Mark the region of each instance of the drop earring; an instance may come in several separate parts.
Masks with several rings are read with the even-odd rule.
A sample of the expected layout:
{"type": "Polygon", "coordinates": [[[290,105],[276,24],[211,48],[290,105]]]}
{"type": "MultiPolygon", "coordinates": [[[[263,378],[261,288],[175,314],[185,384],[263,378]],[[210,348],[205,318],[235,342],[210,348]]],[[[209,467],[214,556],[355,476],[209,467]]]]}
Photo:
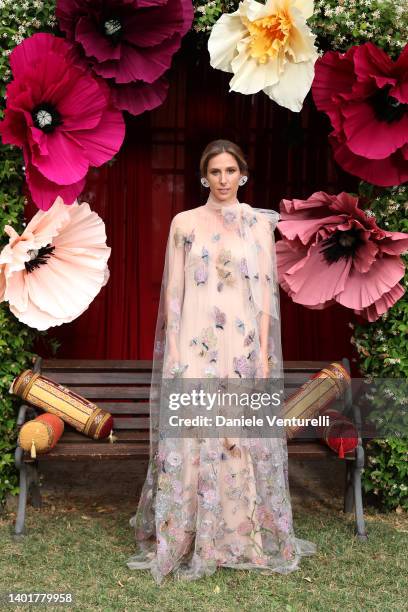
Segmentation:
{"type": "Polygon", "coordinates": [[[244,175],[239,179],[239,186],[243,186],[247,183],[248,179],[248,176],[244,175]]]}
{"type": "Polygon", "coordinates": [[[208,180],[204,177],[203,176],[200,180],[203,187],[208,188],[209,188],[210,185],[208,180]]]}

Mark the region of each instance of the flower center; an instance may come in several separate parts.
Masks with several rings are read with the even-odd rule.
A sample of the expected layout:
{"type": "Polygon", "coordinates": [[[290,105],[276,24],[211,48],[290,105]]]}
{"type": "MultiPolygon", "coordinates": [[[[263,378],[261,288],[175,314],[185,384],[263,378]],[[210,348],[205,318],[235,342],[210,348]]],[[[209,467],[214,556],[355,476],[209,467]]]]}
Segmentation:
{"type": "Polygon", "coordinates": [[[352,229],[345,231],[337,231],[329,238],[322,243],[323,247],[320,251],[323,254],[326,261],[329,265],[336,262],[342,258],[347,259],[354,258],[358,250],[364,242],[360,235],[360,230],[352,229]]]}
{"type": "Polygon", "coordinates": [[[123,29],[121,21],[118,17],[114,17],[104,21],[103,26],[104,32],[107,37],[115,44],[119,42],[121,38],[123,29]]]}
{"type": "Polygon", "coordinates": [[[51,256],[55,248],[56,247],[48,245],[37,250],[29,250],[28,252],[30,256],[30,261],[24,263],[25,268],[28,273],[34,272],[34,269],[38,268],[43,264],[47,263],[47,259],[51,256]]]}
{"type": "Polygon", "coordinates": [[[390,123],[400,120],[407,111],[408,109],[408,104],[401,103],[397,98],[388,95],[392,85],[388,85],[376,91],[374,95],[370,99],[371,105],[373,106],[375,114],[378,120],[390,123]]]}
{"type": "Polygon", "coordinates": [[[266,63],[269,59],[274,58],[278,55],[281,49],[285,47],[291,31],[291,21],[288,15],[283,11],[251,22],[248,18],[244,17],[241,19],[247,28],[250,36],[249,47],[249,55],[257,60],[261,64],[266,63]]]}
{"type": "Polygon", "coordinates": [[[31,113],[33,120],[35,126],[41,130],[46,133],[50,133],[54,131],[57,126],[62,124],[62,118],[60,114],[57,110],[51,103],[43,102],[38,105],[33,109],[31,113]]]}

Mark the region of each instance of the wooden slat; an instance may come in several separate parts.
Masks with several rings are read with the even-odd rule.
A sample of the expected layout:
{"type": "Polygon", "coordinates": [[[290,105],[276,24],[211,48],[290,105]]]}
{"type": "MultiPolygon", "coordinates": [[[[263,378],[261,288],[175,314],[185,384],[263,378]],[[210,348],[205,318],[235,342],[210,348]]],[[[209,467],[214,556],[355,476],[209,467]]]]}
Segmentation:
{"type": "Polygon", "coordinates": [[[45,376],[62,384],[71,385],[106,385],[110,384],[115,385],[134,385],[139,384],[150,385],[151,381],[151,371],[141,372],[136,371],[132,372],[111,371],[103,372],[71,372],[43,369],[41,373],[45,376]]]}
{"type": "Polygon", "coordinates": [[[142,415],[149,414],[149,401],[133,402],[107,402],[98,400],[98,407],[99,407],[113,415],[124,415],[128,414],[137,415],[142,415]]]}
{"type": "Polygon", "coordinates": [[[147,417],[123,418],[114,418],[114,429],[149,429],[150,425],[150,419],[147,417]]]}
{"type": "MultiPolygon", "coordinates": [[[[129,443],[115,443],[113,444],[102,442],[96,444],[70,443],[65,443],[61,440],[48,454],[41,455],[40,459],[45,460],[62,459],[75,461],[77,459],[122,459],[148,457],[149,453],[149,444],[141,442],[129,443]]],[[[288,443],[288,454],[290,458],[311,459],[337,458],[336,454],[326,446],[318,442],[295,442],[288,443]]],[[[346,454],[346,459],[354,459],[354,452],[346,454]]],[[[27,453],[23,459],[28,462],[32,461],[27,453]]]]}
{"type": "MultiPolygon", "coordinates": [[[[297,440],[288,442],[287,449],[288,447],[288,456],[293,458],[312,459],[333,458],[337,458],[337,455],[325,444],[321,442],[315,442],[307,440],[295,441],[297,440]]],[[[345,454],[345,458],[350,458],[354,459],[355,453],[353,451],[345,454]]]]}
{"type": "MultiPolygon", "coordinates": [[[[125,430],[114,430],[114,436],[118,439],[112,444],[120,444],[126,442],[149,441],[150,434],[148,430],[125,430]]],[[[66,429],[58,444],[61,443],[92,444],[97,445],[106,444],[106,440],[95,441],[72,429],[66,429]]]]}
{"type": "Polygon", "coordinates": [[[46,359],[42,361],[41,370],[52,370],[59,371],[63,370],[68,371],[90,371],[97,370],[102,372],[107,371],[132,371],[151,370],[152,366],[152,360],[93,360],[71,359],[46,359]]]}
{"type": "Polygon", "coordinates": [[[105,399],[149,399],[150,387],[131,387],[133,386],[124,387],[104,386],[98,387],[76,386],[70,386],[70,390],[88,399],[96,400],[105,399]]]}
{"type": "MultiPolygon", "coordinates": [[[[75,461],[78,459],[109,459],[125,459],[147,457],[149,454],[149,443],[119,444],[102,443],[97,445],[81,444],[72,444],[59,442],[51,451],[41,456],[42,460],[48,461],[56,459],[61,459],[75,461]]],[[[29,454],[24,460],[30,462],[29,454]]]]}
{"type": "MultiPolygon", "coordinates": [[[[50,359],[46,359],[42,361],[42,370],[48,370],[72,372],[98,371],[105,372],[109,371],[124,372],[151,370],[152,366],[152,360],[90,360],[50,359]]],[[[318,371],[328,365],[329,361],[287,360],[283,363],[285,371],[312,372],[318,371]]]]}

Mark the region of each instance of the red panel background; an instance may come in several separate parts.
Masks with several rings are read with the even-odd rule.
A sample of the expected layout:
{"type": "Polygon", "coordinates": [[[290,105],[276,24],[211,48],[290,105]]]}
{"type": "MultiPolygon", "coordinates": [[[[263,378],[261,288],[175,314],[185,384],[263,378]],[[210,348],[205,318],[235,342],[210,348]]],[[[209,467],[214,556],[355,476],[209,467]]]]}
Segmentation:
{"type": "MultiPolygon", "coordinates": [[[[108,166],[90,172],[86,190],[82,197],[104,219],[112,252],[109,264],[111,275],[109,282],[84,314],[73,322],[50,330],[49,335],[61,341],[59,357],[123,359],[151,358],[164,253],[170,221],[176,212],[204,203],[206,194],[200,190],[198,164],[201,150],[211,139],[224,137],[237,141],[249,157],[250,179],[245,191],[240,193],[241,200],[256,206],[278,210],[281,197],[306,197],[318,189],[334,193],[344,190],[356,190],[356,181],[335,167],[327,140],[329,125],[324,116],[317,113],[309,96],[301,114],[291,113],[273,103],[263,94],[245,96],[228,92],[229,75],[209,68],[206,57],[198,62],[178,57],[170,77],[171,86],[167,102],[159,109],[136,118],[128,116],[126,140],[115,161],[108,166]]],[[[353,313],[337,306],[324,311],[312,311],[295,304],[281,293],[283,351],[285,359],[333,359],[351,355],[349,322],[353,313]]]]}

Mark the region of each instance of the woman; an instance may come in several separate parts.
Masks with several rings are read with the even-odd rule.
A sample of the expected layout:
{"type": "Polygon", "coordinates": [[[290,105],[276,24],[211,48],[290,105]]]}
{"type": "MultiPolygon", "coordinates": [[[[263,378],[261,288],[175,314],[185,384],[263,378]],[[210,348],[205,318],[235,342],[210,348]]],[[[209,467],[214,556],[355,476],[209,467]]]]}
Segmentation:
{"type": "Polygon", "coordinates": [[[280,216],[276,212],[254,208],[237,200],[238,188],[246,183],[248,174],[247,164],[240,148],[229,141],[217,140],[207,146],[200,161],[201,183],[210,190],[206,204],[177,214],[172,220],[167,247],[156,333],[150,403],[151,415],[151,447],[149,467],[136,514],[130,522],[135,529],[137,552],[126,562],[130,569],[150,569],[158,584],[171,572],[184,579],[195,579],[212,574],[219,566],[287,573],[297,568],[301,556],[315,552],[314,544],[294,537],[288,484],[286,439],[281,437],[251,437],[241,429],[230,438],[224,429],[218,436],[211,425],[200,438],[179,428],[170,438],[164,427],[169,407],[168,398],[163,391],[168,382],[213,381],[251,385],[251,381],[280,381],[282,373],[279,306],[273,231],[280,216]]]}

